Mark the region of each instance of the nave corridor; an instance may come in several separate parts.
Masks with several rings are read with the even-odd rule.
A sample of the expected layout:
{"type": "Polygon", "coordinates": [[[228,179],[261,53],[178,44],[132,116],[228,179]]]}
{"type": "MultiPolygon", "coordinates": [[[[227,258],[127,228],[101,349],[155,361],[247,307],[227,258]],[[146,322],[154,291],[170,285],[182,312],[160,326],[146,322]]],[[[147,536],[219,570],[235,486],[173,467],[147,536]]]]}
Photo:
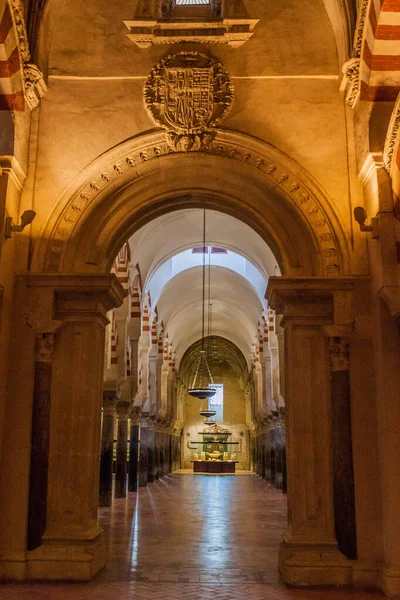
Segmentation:
{"type": "Polygon", "coordinates": [[[0,600],[184,600],[248,600],[371,600],[381,598],[381,594],[354,590],[314,589],[292,589],[284,586],[278,572],[278,546],[286,524],[286,496],[254,474],[218,477],[175,472],[134,493],[129,494],[127,499],[116,499],[111,508],[99,508],[100,524],[105,530],[110,556],[107,566],[91,583],[43,583],[3,584],[0,588],[0,600]]]}

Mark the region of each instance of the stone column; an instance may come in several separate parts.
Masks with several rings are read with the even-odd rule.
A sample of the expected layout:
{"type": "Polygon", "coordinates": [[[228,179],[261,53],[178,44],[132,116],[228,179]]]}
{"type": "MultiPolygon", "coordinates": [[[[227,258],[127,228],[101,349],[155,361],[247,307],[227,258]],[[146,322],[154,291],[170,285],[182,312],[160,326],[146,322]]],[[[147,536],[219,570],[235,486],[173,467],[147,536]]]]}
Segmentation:
{"type": "Polygon", "coordinates": [[[276,432],[273,424],[270,430],[270,480],[271,484],[276,485],[276,432]]]}
{"type": "Polygon", "coordinates": [[[137,492],[138,476],[139,443],[139,415],[136,409],[133,409],[130,414],[130,447],[128,471],[128,492],[137,492]]]}
{"type": "Polygon", "coordinates": [[[155,479],[155,425],[153,421],[148,421],[148,431],[147,435],[148,439],[147,441],[148,445],[148,455],[147,476],[147,483],[153,483],[155,479]]]}
{"type": "Polygon", "coordinates": [[[116,463],[115,486],[115,498],[125,498],[127,491],[127,454],[128,432],[128,417],[130,408],[129,403],[121,402],[117,404],[118,425],[117,442],[116,463]]]}
{"type": "Polygon", "coordinates": [[[112,500],[112,485],[113,463],[114,424],[115,420],[116,391],[105,391],[103,393],[103,410],[102,433],[101,443],[100,466],[99,501],[99,506],[111,506],[112,500]]]}
{"type": "Polygon", "coordinates": [[[139,468],[139,486],[144,488],[147,484],[148,478],[148,454],[149,432],[147,419],[141,419],[140,424],[140,445],[139,468]]]}
{"type": "Polygon", "coordinates": [[[55,341],[55,332],[36,334],[35,353],[34,396],[33,398],[31,450],[30,471],[28,521],[27,542],[28,550],[33,550],[41,545],[41,540],[46,528],[49,448],[51,387],[53,354],[55,341]]]}
{"type": "Polygon", "coordinates": [[[168,454],[169,458],[168,465],[168,473],[172,473],[173,469],[173,438],[172,433],[168,434],[168,454]]]}
{"type": "Polygon", "coordinates": [[[155,430],[155,435],[154,456],[154,477],[155,479],[159,479],[160,475],[160,449],[159,432],[155,430]]]}
{"type": "Polygon", "coordinates": [[[324,327],[335,322],[335,299],[337,293],[352,293],[354,282],[352,278],[299,278],[295,279],[272,277],[269,282],[267,294],[270,305],[283,315],[282,325],[285,331],[287,412],[286,416],[289,525],[281,546],[279,563],[284,582],[295,585],[350,585],[352,574],[351,564],[339,551],[335,534],[333,494],[331,387],[329,368],[328,344],[323,332],[324,327]]]}
{"type": "Polygon", "coordinates": [[[271,460],[270,451],[271,445],[270,436],[271,438],[270,431],[270,427],[268,423],[268,431],[266,432],[265,441],[265,478],[267,482],[271,482],[271,460]]]}
{"type": "Polygon", "coordinates": [[[114,275],[88,275],[82,276],[64,275],[33,275],[26,277],[32,307],[37,306],[39,315],[48,314],[48,319],[55,318],[63,323],[56,340],[52,372],[46,531],[42,537],[43,545],[28,554],[24,577],[35,579],[65,579],[88,580],[105,565],[107,551],[102,538],[102,531],[97,522],[97,509],[98,503],[102,396],[103,388],[104,352],[106,312],[121,304],[126,294],[114,275]]]}
{"type": "Polygon", "coordinates": [[[159,432],[158,436],[159,442],[159,477],[162,477],[164,474],[164,446],[163,442],[164,438],[164,434],[160,432],[159,432]]]}
{"type": "Polygon", "coordinates": [[[350,559],[357,559],[357,548],[355,510],[354,475],[353,470],[352,435],[350,403],[349,345],[348,328],[333,327],[325,327],[325,332],[328,337],[328,345],[330,361],[331,379],[332,425],[333,475],[335,530],[339,545],[339,549],[350,559]]]}

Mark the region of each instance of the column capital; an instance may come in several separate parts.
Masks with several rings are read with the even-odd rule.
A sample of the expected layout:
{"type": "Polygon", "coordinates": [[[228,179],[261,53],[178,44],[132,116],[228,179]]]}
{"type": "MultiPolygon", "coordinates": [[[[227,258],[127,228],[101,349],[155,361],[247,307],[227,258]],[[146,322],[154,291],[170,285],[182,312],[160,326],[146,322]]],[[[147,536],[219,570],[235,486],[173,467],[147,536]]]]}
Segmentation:
{"type": "Polygon", "coordinates": [[[35,337],[35,361],[51,364],[53,360],[54,350],[55,345],[56,333],[54,332],[50,332],[46,333],[37,333],[35,337]]]}
{"type": "Polygon", "coordinates": [[[103,415],[108,416],[114,416],[115,414],[116,405],[117,399],[116,395],[106,391],[107,392],[103,392],[103,415]]]}
{"type": "Polygon", "coordinates": [[[116,409],[119,421],[124,421],[128,420],[130,407],[129,403],[125,402],[118,402],[116,406],[116,409]]]}
{"type": "Polygon", "coordinates": [[[299,277],[295,278],[274,276],[269,279],[266,295],[269,305],[279,313],[283,314],[282,327],[287,319],[304,320],[318,320],[323,324],[335,323],[337,325],[347,325],[351,323],[353,316],[353,310],[352,301],[356,278],[351,276],[333,277],[299,277]]]}
{"type": "Polygon", "coordinates": [[[140,421],[141,416],[141,412],[139,407],[133,406],[135,407],[131,407],[129,415],[129,419],[131,420],[131,424],[134,425],[138,425],[140,421]]]}
{"type": "Polygon", "coordinates": [[[89,274],[80,275],[76,274],[30,274],[17,276],[16,280],[27,288],[27,301],[28,309],[25,315],[27,323],[31,322],[41,331],[51,331],[63,321],[68,320],[72,317],[76,319],[80,317],[87,319],[88,313],[105,318],[108,311],[121,305],[127,293],[114,274],[105,275],[89,274]],[[54,315],[58,321],[54,322],[54,315]]]}

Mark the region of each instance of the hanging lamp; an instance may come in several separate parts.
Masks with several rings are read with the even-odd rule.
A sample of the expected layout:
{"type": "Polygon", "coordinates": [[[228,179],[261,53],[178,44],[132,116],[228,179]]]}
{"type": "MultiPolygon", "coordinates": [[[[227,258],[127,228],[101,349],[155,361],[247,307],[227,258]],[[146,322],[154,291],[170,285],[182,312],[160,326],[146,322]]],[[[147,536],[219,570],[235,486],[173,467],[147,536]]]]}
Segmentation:
{"type": "Polygon", "coordinates": [[[206,284],[206,262],[205,258],[206,240],[206,211],[204,208],[203,215],[203,255],[202,278],[202,333],[200,354],[197,365],[194,378],[191,386],[188,390],[189,395],[203,401],[212,397],[216,394],[216,390],[209,387],[208,383],[214,384],[206,355],[205,344],[205,306],[206,284]]]}

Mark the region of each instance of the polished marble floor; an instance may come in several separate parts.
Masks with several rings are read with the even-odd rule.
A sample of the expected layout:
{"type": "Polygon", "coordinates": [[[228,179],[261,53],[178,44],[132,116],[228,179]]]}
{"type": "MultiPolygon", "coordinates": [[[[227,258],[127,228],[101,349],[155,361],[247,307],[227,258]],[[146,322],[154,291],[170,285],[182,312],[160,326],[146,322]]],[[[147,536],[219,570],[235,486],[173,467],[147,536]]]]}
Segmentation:
{"type": "Polygon", "coordinates": [[[278,545],[286,522],[286,497],[255,475],[214,477],[175,473],[156,482],[125,499],[115,500],[111,509],[100,509],[99,518],[105,531],[111,557],[107,566],[92,583],[48,584],[4,584],[0,586],[0,600],[6,600],[190,600],[351,600],[374,600],[383,597],[378,594],[348,590],[298,589],[287,589],[280,580],[277,568],[278,545]]]}

